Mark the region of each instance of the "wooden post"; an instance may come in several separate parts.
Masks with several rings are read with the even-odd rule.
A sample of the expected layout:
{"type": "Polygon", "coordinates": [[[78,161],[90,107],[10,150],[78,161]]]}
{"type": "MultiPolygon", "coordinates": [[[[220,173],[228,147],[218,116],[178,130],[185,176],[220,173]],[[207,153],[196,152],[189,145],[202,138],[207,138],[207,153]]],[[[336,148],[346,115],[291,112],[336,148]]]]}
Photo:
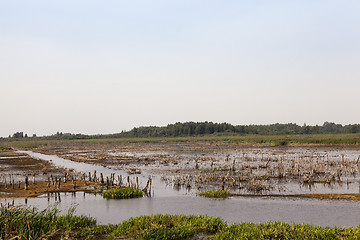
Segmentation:
{"type": "Polygon", "coordinates": [[[74,177],[73,180],[73,187],[75,191],[76,188],[76,177],[74,177]]]}
{"type": "Polygon", "coordinates": [[[29,185],[28,180],[28,176],[26,176],[25,179],[25,190],[28,190],[28,183],[29,185]]]}
{"type": "Polygon", "coordinates": [[[111,173],[111,185],[113,186],[114,185],[115,177],[115,173],[111,173]]]}
{"type": "Polygon", "coordinates": [[[151,195],[151,194],[152,180],[150,176],[149,177],[149,182],[150,180],[149,187],[149,195],[151,195]]]}
{"type": "Polygon", "coordinates": [[[104,182],[103,173],[100,173],[100,181],[103,185],[104,182]]]}
{"type": "MultiPolygon", "coordinates": [[[[150,178],[149,178],[146,185],[143,190],[146,194],[148,192],[148,188],[150,183],[150,178]]],[[[359,184],[359,188],[360,190],[360,186],[359,184]]]]}
{"type": "Polygon", "coordinates": [[[122,175],[119,175],[118,178],[119,185],[121,188],[122,184],[122,175]]]}
{"type": "Polygon", "coordinates": [[[84,172],[83,176],[84,184],[87,185],[86,178],[86,174],[84,172]]]}
{"type": "Polygon", "coordinates": [[[96,180],[96,170],[94,170],[93,178],[93,182],[96,182],[97,178],[96,180]]]}

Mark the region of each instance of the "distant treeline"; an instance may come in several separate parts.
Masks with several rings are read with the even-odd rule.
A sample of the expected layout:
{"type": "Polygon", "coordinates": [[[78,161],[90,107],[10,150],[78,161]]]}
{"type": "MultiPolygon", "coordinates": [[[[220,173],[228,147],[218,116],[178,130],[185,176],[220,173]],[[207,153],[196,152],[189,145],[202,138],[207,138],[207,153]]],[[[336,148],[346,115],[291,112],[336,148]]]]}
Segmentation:
{"type": "Polygon", "coordinates": [[[338,133],[360,133],[360,124],[353,124],[342,126],[344,125],[326,122],[321,126],[310,126],[306,125],[300,126],[294,123],[282,124],[277,123],[268,125],[232,125],[228,123],[198,122],[186,122],[184,123],[180,123],[170,124],[164,127],[158,127],[154,126],[134,128],[130,131],[112,135],[115,137],[172,137],[191,136],[213,134],[245,135],[280,135],[303,134],[315,134],[338,133]]]}
{"type": "MultiPolygon", "coordinates": [[[[54,135],[43,137],[41,138],[50,139],[87,139],[110,138],[126,138],[149,137],[180,137],[206,135],[212,134],[221,135],[290,135],[313,134],[323,134],[346,133],[360,133],[360,124],[353,124],[345,125],[328,122],[324,122],[322,126],[317,125],[313,126],[306,125],[300,126],[294,123],[282,124],[277,123],[268,125],[232,125],[228,123],[198,122],[189,122],[179,123],[171,124],[161,127],[156,126],[140,127],[136,127],[129,131],[123,131],[120,133],[104,135],[89,135],[65,133],[58,132],[54,135]]],[[[28,137],[21,132],[18,132],[13,135],[8,138],[24,138],[28,137]]],[[[36,137],[35,133],[32,137],[36,137]]]]}

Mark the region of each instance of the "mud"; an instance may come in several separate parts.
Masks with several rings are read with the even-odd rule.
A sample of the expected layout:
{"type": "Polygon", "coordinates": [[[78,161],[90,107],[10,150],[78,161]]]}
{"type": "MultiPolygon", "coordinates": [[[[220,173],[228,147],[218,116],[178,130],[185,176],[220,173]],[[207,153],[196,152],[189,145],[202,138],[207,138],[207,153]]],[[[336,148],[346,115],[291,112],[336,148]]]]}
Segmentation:
{"type": "Polygon", "coordinates": [[[0,187],[0,198],[23,198],[36,197],[45,194],[50,193],[71,192],[75,192],[79,191],[84,192],[94,192],[98,190],[105,189],[106,187],[104,184],[92,182],[91,183],[83,181],[76,181],[76,185],[72,182],[61,182],[60,187],[50,184],[50,187],[47,182],[36,182],[35,184],[29,183],[27,191],[25,188],[25,184],[20,184],[13,186],[15,187],[9,186],[5,187],[5,186],[0,187]]]}

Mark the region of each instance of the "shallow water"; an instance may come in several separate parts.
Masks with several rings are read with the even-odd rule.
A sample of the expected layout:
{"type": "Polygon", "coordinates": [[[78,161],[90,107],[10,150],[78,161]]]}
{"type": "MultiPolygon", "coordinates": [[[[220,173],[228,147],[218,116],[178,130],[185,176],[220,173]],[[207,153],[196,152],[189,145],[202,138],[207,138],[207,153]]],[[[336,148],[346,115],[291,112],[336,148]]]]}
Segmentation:
{"type": "MultiPolygon", "coordinates": [[[[336,226],[355,227],[360,224],[360,201],[323,200],[294,198],[244,197],[233,197],[223,200],[208,199],[196,196],[195,191],[188,192],[184,190],[174,191],[172,187],[167,186],[160,180],[160,176],[153,176],[154,183],[153,188],[153,197],[150,198],[146,197],[137,199],[119,200],[104,200],[101,195],[87,194],[81,192],[46,195],[37,198],[21,199],[0,199],[1,203],[11,202],[13,201],[17,204],[25,204],[43,209],[50,204],[58,203],[60,209],[67,209],[72,205],[77,205],[77,213],[82,214],[96,218],[100,224],[117,223],[130,218],[143,215],[163,213],[174,214],[200,214],[220,217],[229,223],[244,222],[255,222],[280,221],[291,223],[304,223],[325,226],[336,226]]],[[[20,151],[33,157],[49,161],[58,166],[70,168],[80,172],[102,172],[106,176],[112,173],[126,175],[126,171],[91,164],[75,162],[52,155],[46,155],[29,151],[20,151]]],[[[139,175],[143,186],[148,176],[146,175],[139,175]]]]}
{"type": "MultiPolygon", "coordinates": [[[[77,205],[77,214],[82,214],[96,218],[100,224],[116,224],[133,217],[144,215],[164,213],[171,214],[199,214],[219,217],[229,223],[252,222],[282,221],[290,223],[304,223],[323,226],[355,227],[360,224],[360,203],[355,201],[305,200],[307,199],[290,199],[284,198],[280,199],[268,198],[248,198],[236,197],[223,200],[210,199],[185,195],[179,196],[174,196],[132,199],[122,200],[105,200],[99,195],[85,194],[78,192],[74,194],[68,193],[60,194],[60,203],[58,198],[54,196],[28,199],[27,204],[42,209],[50,204],[59,203],[59,208],[63,210],[73,205],[77,205]]],[[[16,199],[15,204],[25,204],[25,199],[16,199]]],[[[12,200],[2,200],[0,202],[11,202],[12,200]]]]}

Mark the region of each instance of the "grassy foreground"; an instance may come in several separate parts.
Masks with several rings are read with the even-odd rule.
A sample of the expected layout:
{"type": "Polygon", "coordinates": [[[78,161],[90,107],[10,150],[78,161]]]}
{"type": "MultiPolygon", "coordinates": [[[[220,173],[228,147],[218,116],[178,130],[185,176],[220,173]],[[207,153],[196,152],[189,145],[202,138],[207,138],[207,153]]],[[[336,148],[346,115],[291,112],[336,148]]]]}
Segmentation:
{"type": "Polygon", "coordinates": [[[172,215],[162,214],[150,216],[144,216],[133,218],[116,225],[96,225],[96,220],[88,217],[74,215],[74,208],[71,208],[66,215],[59,215],[59,211],[55,207],[40,211],[34,208],[28,208],[21,206],[6,206],[2,205],[0,208],[0,239],[186,239],[196,236],[205,236],[209,239],[360,239],[360,227],[354,228],[339,228],[319,227],[308,225],[302,225],[288,224],[280,222],[273,222],[256,224],[252,223],[245,223],[230,225],[227,224],[219,218],[206,216],[182,215],[172,215]]]}

